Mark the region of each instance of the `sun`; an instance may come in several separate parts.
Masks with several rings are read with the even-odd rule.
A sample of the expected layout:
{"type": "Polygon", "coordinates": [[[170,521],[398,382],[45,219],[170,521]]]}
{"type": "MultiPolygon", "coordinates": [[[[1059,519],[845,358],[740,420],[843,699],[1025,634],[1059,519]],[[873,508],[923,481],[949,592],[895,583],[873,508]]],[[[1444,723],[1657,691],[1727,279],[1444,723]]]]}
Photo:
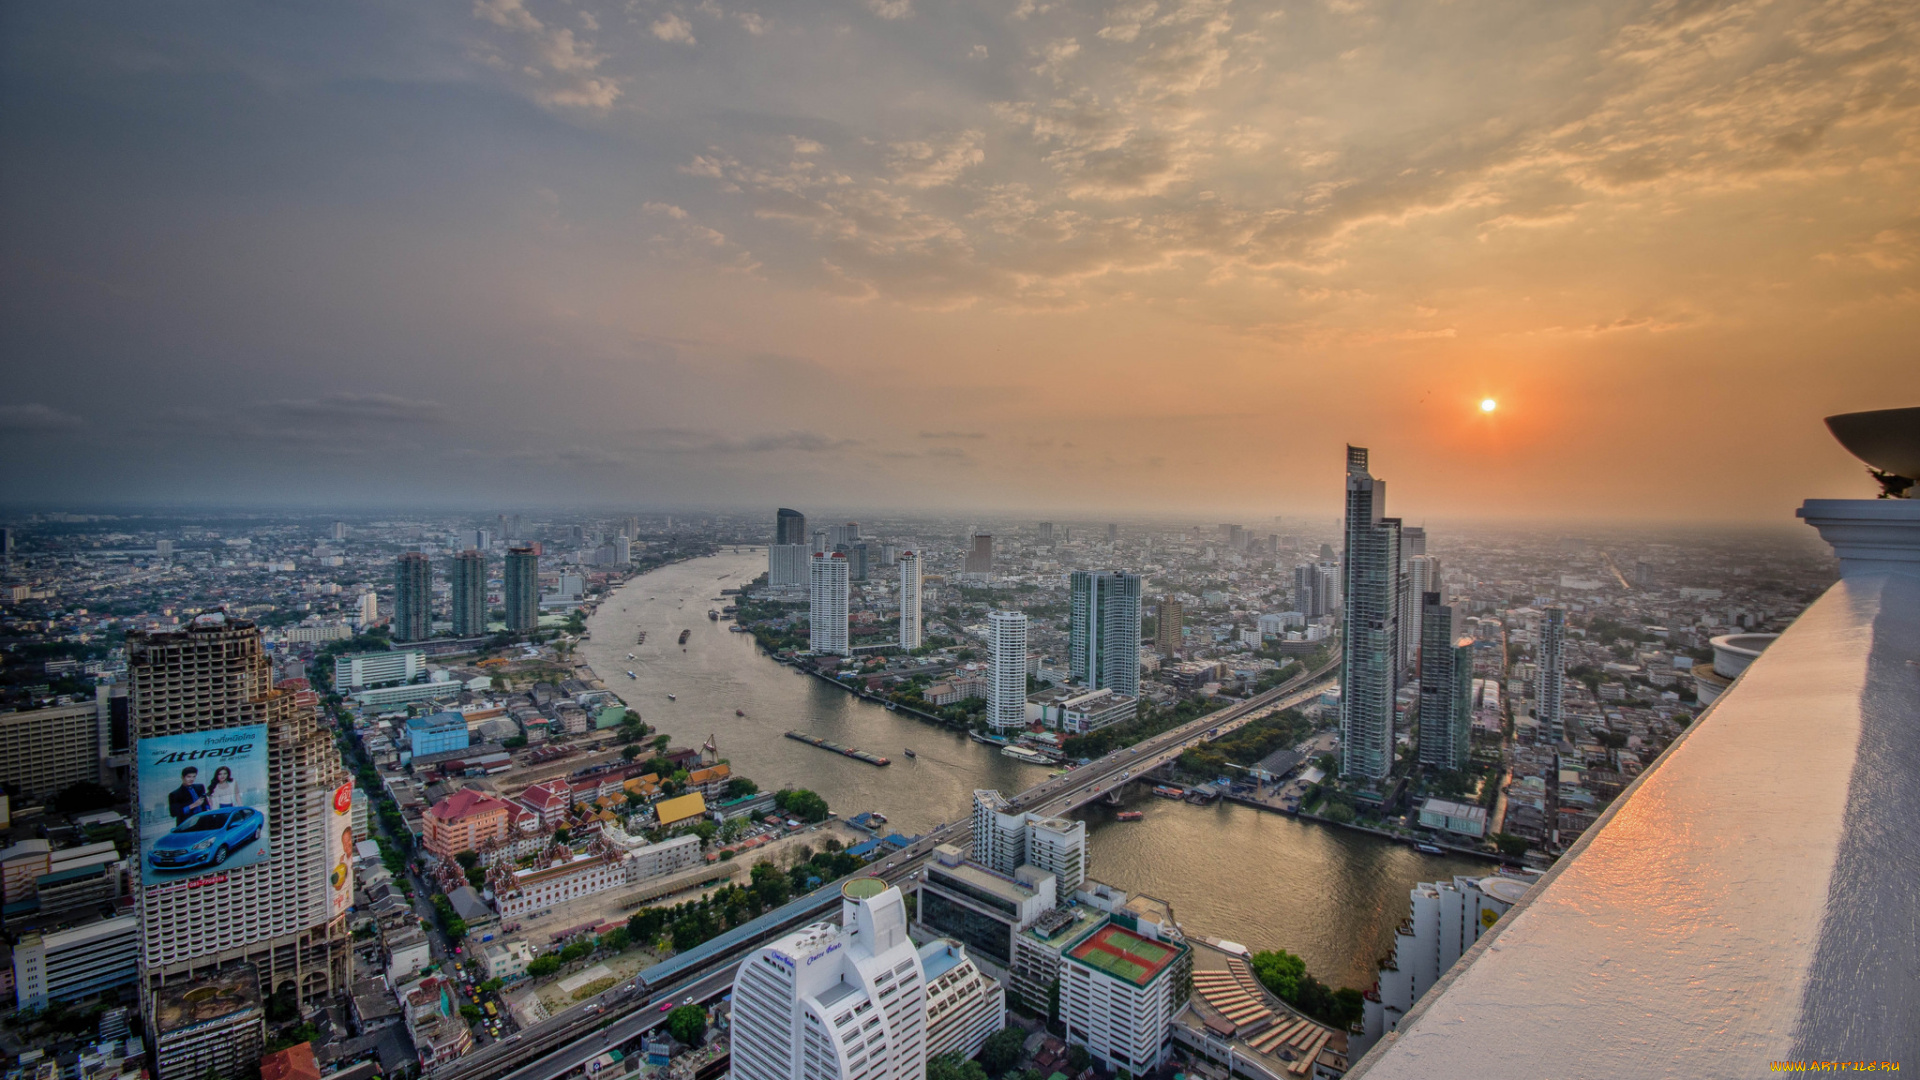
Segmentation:
{"type": "Polygon", "coordinates": [[[1492,413],[1497,409],[1498,405],[1497,401],[1492,398],[1485,398],[1480,402],[1479,407],[1482,412],[1487,413],[1492,413]]]}

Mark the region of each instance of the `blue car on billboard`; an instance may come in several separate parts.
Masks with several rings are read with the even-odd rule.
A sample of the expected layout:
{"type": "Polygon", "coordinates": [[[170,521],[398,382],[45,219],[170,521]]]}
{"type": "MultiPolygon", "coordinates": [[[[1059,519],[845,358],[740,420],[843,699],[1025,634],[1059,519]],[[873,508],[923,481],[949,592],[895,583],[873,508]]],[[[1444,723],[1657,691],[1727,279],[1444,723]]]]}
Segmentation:
{"type": "Polygon", "coordinates": [[[251,807],[238,806],[199,813],[183,820],[170,832],[153,843],[148,856],[149,863],[155,870],[170,870],[222,865],[231,854],[260,836],[265,820],[264,815],[251,807]]]}

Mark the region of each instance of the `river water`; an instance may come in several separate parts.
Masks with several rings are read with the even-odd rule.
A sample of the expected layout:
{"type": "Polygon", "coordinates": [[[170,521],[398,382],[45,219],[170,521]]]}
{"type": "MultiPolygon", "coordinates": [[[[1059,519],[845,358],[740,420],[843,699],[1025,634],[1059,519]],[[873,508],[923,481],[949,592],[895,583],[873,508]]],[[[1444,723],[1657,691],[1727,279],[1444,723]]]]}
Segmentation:
{"type": "MultiPolygon", "coordinates": [[[[600,606],[579,653],[611,689],[677,745],[696,746],[713,734],[721,757],[765,788],[801,786],[819,792],[843,818],[879,809],[893,828],[912,835],[968,815],[976,788],[995,788],[1010,795],[1046,777],[1047,770],[1004,757],[994,748],[864,700],[761,655],[750,635],[728,632],[729,622],[709,620],[707,612],[722,606],[721,589],[740,587],[765,570],[765,549],[692,560],[636,577],[600,606]],[[791,728],[889,757],[893,764],[880,768],[786,738],[791,728]],[[684,647],[677,640],[682,629],[692,631],[684,647]]],[[[1089,873],[1100,881],[1167,900],[1190,932],[1299,953],[1312,973],[1335,985],[1367,986],[1408,906],[1408,889],[1415,883],[1486,872],[1483,863],[1423,855],[1399,843],[1228,804],[1200,808],[1153,797],[1134,787],[1129,807],[1147,813],[1142,822],[1116,822],[1111,808],[1089,808],[1089,873]]]]}

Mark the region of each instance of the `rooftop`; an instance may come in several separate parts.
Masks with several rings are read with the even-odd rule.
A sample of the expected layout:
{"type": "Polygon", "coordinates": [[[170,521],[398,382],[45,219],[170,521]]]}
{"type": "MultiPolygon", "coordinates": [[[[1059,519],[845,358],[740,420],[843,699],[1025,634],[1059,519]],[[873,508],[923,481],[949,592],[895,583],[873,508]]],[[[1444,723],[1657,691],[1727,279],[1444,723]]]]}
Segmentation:
{"type": "Polygon", "coordinates": [[[1808,608],[1612,806],[1540,883],[1465,956],[1348,1075],[1375,1080],[1460,1075],[1491,1077],[1670,1075],[1751,1077],[1778,1061],[1920,1061],[1920,890],[1920,839],[1920,631],[1920,576],[1867,571],[1845,577],[1808,608]]]}
{"type": "Polygon", "coordinates": [[[1184,946],[1157,942],[1133,933],[1110,923],[1098,930],[1068,953],[1070,957],[1113,977],[1143,987],[1150,983],[1177,957],[1184,946]]]}

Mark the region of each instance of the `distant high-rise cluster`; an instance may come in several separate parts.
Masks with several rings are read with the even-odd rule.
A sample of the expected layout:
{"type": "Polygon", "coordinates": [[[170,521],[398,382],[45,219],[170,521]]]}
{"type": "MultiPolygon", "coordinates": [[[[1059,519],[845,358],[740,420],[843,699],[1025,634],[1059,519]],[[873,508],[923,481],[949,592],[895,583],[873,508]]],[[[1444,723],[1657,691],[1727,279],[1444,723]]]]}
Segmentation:
{"type": "Polygon", "coordinates": [[[798,586],[806,584],[808,579],[808,559],[812,551],[805,516],[799,512],[788,508],[780,508],[777,512],[773,542],[768,549],[768,577],[770,586],[798,586]]]}
{"type": "Polygon", "coordinates": [[[1081,821],[1012,810],[1006,799],[996,790],[984,789],[974,791],[973,816],[973,862],[1012,878],[1020,867],[1029,865],[1056,877],[1056,895],[1063,904],[1086,880],[1086,825],[1081,821]]]}
{"type": "Polygon", "coordinates": [[[1091,689],[1108,689],[1131,698],[1139,695],[1139,641],[1141,622],[1141,580],[1138,575],[1119,570],[1075,571],[1070,575],[1070,676],[1091,689]]]}
{"type": "Polygon", "coordinates": [[[920,560],[916,553],[909,551],[901,554],[898,559],[900,582],[900,603],[899,644],[902,649],[911,651],[920,647],[923,640],[921,617],[922,594],[920,560]]]}
{"type": "Polygon", "coordinates": [[[1344,576],[1341,589],[1345,607],[1341,688],[1342,774],[1355,780],[1380,781],[1388,776],[1395,756],[1395,702],[1402,666],[1403,649],[1399,619],[1404,581],[1401,571],[1401,521],[1384,516],[1385,483],[1369,474],[1367,449],[1348,446],[1347,457],[1344,576]]]}
{"type": "Polygon", "coordinates": [[[1028,667],[1027,639],[1028,617],[1021,611],[992,611],[988,615],[990,654],[989,689],[986,717],[989,725],[997,732],[1023,728],[1027,722],[1026,710],[1028,667]]]}
{"type": "Polygon", "coordinates": [[[849,567],[845,554],[834,552],[815,554],[809,560],[809,648],[815,654],[851,656],[849,629],[850,583],[849,567]]]}
{"type": "Polygon", "coordinates": [[[425,640],[431,636],[432,571],[427,555],[417,552],[404,552],[396,561],[394,615],[391,635],[394,640],[404,642],[425,640]]]}

